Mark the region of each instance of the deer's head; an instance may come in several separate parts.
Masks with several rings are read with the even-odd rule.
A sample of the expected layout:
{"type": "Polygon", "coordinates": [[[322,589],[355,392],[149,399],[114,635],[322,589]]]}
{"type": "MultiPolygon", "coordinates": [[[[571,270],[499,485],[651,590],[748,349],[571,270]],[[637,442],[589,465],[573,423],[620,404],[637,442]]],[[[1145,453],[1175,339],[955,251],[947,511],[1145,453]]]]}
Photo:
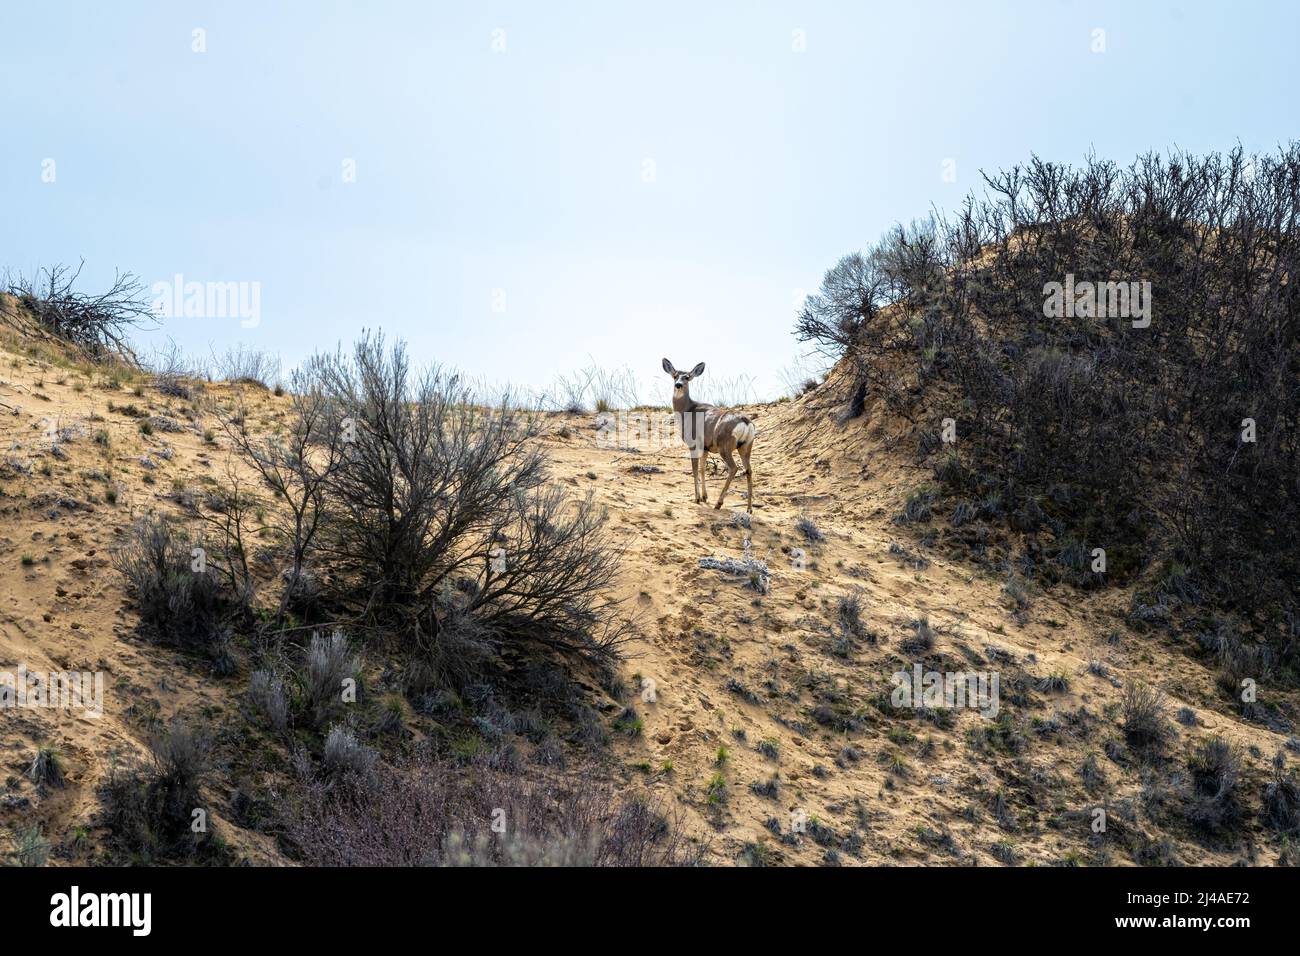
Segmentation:
{"type": "Polygon", "coordinates": [[[674,380],[674,397],[685,395],[689,381],[703,374],[705,367],[705,363],[699,363],[689,372],[679,372],[668,359],[664,358],[662,363],[664,371],[668,373],[674,380]]]}

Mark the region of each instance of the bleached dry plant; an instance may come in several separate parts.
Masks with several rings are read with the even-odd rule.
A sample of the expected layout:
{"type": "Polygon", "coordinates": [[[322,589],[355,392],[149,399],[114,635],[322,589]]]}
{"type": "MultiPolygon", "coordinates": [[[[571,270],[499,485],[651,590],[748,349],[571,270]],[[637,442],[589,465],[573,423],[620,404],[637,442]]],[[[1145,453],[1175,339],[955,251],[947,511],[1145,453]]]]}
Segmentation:
{"type": "Polygon", "coordinates": [[[306,652],[304,672],[302,678],[303,696],[316,726],[323,726],[342,709],[345,682],[357,680],[361,663],[351,648],[347,636],[338,630],[328,635],[313,634],[306,652]]]}
{"type": "Polygon", "coordinates": [[[795,361],[781,370],[778,374],[783,390],[782,394],[790,398],[797,398],[816,389],[826,373],[826,363],[815,361],[815,355],[810,354],[797,357],[795,361]]]}
{"type": "Polygon", "coordinates": [[[186,355],[181,347],[169,337],[165,345],[155,347],[143,363],[147,370],[152,373],[155,385],[162,394],[187,400],[192,397],[193,391],[190,380],[205,378],[205,370],[197,367],[186,355]]]}
{"type": "Polygon", "coordinates": [[[212,352],[212,361],[216,377],[221,380],[234,383],[253,384],[269,388],[277,384],[281,371],[281,363],[279,357],[271,352],[253,349],[241,344],[230,347],[221,353],[212,352]]]}
{"type": "Polygon", "coordinates": [[[359,741],[351,729],[341,725],[335,725],[329,731],[323,749],[323,763],[327,771],[337,776],[350,776],[363,783],[372,779],[375,772],[378,755],[374,749],[359,741]]]}
{"type": "Polygon", "coordinates": [[[625,366],[612,369],[593,364],[558,376],[543,395],[543,405],[553,410],[574,413],[602,412],[634,408],[641,404],[638,380],[633,370],[625,366]]]}
{"type": "Polygon", "coordinates": [[[637,378],[630,368],[625,367],[610,370],[593,366],[594,371],[591,387],[591,394],[596,412],[600,412],[633,408],[639,404],[637,378]]]}
{"type": "Polygon", "coordinates": [[[546,405],[554,410],[578,414],[591,411],[590,392],[595,373],[594,369],[589,368],[558,375],[546,393],[546,405]]]}
{"type": "Polygon", "coordinates": [[[737,375],[739,376],[717,378],[706,382],[699,400],[724,408],[731,408],[756,402],[756,377],[748,375],[737,375]]]}
{"type": "Polygon", "coordinates": [[[269,670],[258,670],[251,675],[248,693],[249,702],[255,710],[265,717],[269,725],[277,732],[282,733],[288,728],[290,713],[290,704],[284,683],[269,670]]]}

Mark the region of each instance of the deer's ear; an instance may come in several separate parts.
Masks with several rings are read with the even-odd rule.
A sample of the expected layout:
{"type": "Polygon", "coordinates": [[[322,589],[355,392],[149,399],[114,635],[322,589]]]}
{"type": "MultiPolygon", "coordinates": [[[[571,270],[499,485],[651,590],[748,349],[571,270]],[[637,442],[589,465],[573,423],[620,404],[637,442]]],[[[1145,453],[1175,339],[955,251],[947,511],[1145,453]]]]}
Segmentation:
{"type": "Polygon", "coordinates": [[[703,374],[705,367],[705,363],[701,362],[692,370],[691,375],[692,378],[698,377],[703,374]]]}
{"type": "Polygon", "coordinates": [[[676,375],[676,370],[670,361],[665,357],[662,361],[663,370],[670,375],[676,375]]]}

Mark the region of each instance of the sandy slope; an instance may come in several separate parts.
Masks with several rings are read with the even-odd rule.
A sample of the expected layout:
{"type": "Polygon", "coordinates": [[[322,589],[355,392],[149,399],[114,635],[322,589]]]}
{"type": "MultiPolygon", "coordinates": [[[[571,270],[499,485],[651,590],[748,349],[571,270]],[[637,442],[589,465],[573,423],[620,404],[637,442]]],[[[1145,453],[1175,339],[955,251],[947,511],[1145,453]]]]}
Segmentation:
{"type": "MultiPolygon", "coordinates": [[[[92,821],[98,806],[95,790],[116,761],[142,757],[149,734],[167,722],[193,714],[218,723],[237,709],[238,683],[215,680],[183,656],[139,639],[119,575],[110,566],[109,550],[134,517],[152,510],[176,510],[173,488],[202,488],[219,478],[228,457],[219,445],[205,442],[202,431],[216,423],[189,420],[189,403],[163,396],[151,387],[136,396],[132,380],[110,388],[104,374],[21,355],[12,348],[0,352],[0,586],[0,671],[104,671],[105,712],[96,718],[82,710],[10,709],[0,711],[0,743],[7,779],[0,795],[0,824],[11,829],[38,824],[56,849],[79,826],[90,830],[90,847],[97,843],[92,821]],[[24,776],[37,747],[51,744],[59,750],[67,769],[68,786],[39,793],[24,776]],[[142,435],[135,414],[124,406],[176,421],[183,430],[142,435]]],[[[225,825],[214,802],[213,818],[235,847],[255,860],[273,860],[275,851],[261,835],[225,825]]],[[[267,394],[260,399],[269,406],[278,400],[267,394]]]]}
{"type": "MultiPolygon", "coordinates": [[[[617,771],[632,789],[648,788],[679,807],[686,824],[708,841],[713,862],[822,863],[833,849],[842,863],[996,863],[994,844],[1010,843],[1021,861],[1132,862],[1128,850],[1105,855],[1088,827],[1091,807],[1136,801],[1143,784],[1140,767],[1105,756],[1105,742],[1119,738],[1117,706],[1124,683],[1140,678],[1167,690],[1171,708],[1195,708],[1202,726],[1177,728],[1169,780],[1191,741],[1215,731],[1243,744],[1252,788],[1285,737],[1229,717],[1213,691],[1213,674],[1176,646],[1130,634],[1109,644],[1125,595],[1038,594],[1023,624],[1016,622],[998,579],[918,546],[916,531],[892,521],[908,491],[924,478],[892,450],[894,435],[876,411],[841,428],[802,402],[750,409],[760,429],[755,448],[756,502],[749,530],[731,521],[744,508],[743,477],[734,483],[724,510],[692,503],[689,459],[675,440],[635,440],[600,430],[592,416],[552,416],[544,442],[553,458],[552,478],[605,503],[626,552],[620,592],[642,624],[624,669],[643,731],[616,737],[617,771]],[[948,727],[894,717],[871,703],[890,687],[889,675],[921,658],[953,668],[1001,669],[1004,683],[1062,672],[1070,679],[1067,692],[1029,691],[1021,708],[1004,701],[1003,746],[984,744],[992,722],[966,710],[948,727]],[[746,542],[772,569],[768,595],[698,563],[706,556],[744,556],[746,542]],[[861,587],[868,638],[839,655],[832,630],[837,599],[861,587]],[[921,618],[937,632],[933,650],[916,653],[903,647],[921,618]],[[1095,752],[1106,782],[1089,795],[1079,769],[1095,752]],[[794,526],[806,513],[826,538],[809,545],[794,526]],[[1105,661],[1110,677],[1089,673],[1089,660],[1105,661]],[[655,702],[638,699],[646,680],[653,682],[655,702]],[[776,778],[775,795],[750,790],[776,778]],[[789,550],[808,549],[802,571],[789,550]],[[990,664],[990,647],[1010,655],[990,664]],[[726,790],[709,792],[716,773],[726,790]]],[[[221,478],[229,456],[210,416],[139,381],[109,387],[100,373],[24,354],[11,342],[0,362],[0,670],[103,670],[107,676],[108,709],[102,718],[33,710],[0,712],[0,747],[7,777],[0,791],[0,830],[38,824],[70,860],[95,852],[68,850],[74,828],[93,824],[97,786],[117,755],[139,754],[150,728],[190,713],[233,726],[246,675],[219,681],[176,653],[141,641],[107,551],[135,514],[174,507],[174,489],[199,489],[221,478]],[[24,775],[37,745],[57,745],[68,767],[69,786],[39,794],[24,775]],[[178,422],[181,430],[144,435],[125,405],[178,422]]],[[[1212,847],[1172,834],[1183,862],[1271,861],[1277,854],[1270,839],[1253,823],[1242,838],[1212,847]]],[[[268,839],[220,819],[230,781],[217,780],[213,810],[233,847],[258,862],[279,860],[268,839]]],[[[251,397],[252,428],[265,428],[289,401],[257,390],[251,397]]],[[[1140,813],[1134,826],[1153,841],[1166,834],[1140,813]]],[[[708,485],[713,500],[723,484],[720,471],[708,485]]]]}
{"type": "MultiPolygon", "coordinates": [[[[991,844],[1007,840],[1024,861],[1056,862],[1087,849],[1091,808],[1137,794],[1139,772],[1098,755],[1109,784],[1090,797],[1079,781],[1083,759],[1118,734],[1115,714],[1125,681],[1140,679],[1167,690],[1171,715],[1182,705],[1194,707],[1203,726],[1178,733],[1188,739],[1217,731],[1263,755],[1246,761],[1258,775],[1285,738],[1217,714],[1211,673],[1154,638],[1127,637],[1113,647],[1105,636],[1122,623],[1123,595],[1083,598],[1068,589],[1037,597],[1023,626],[1015,621],[999,580],[917,546],[913,532],[892,521],[910,489],[931,476],[899,462],[891,437],[874,412],[841,428],[798,403],[757,408],[755,510],[750,531],[731,525],[731,514],[745,507],[734,483],[723,511],[692,503],[689,459],[676,442],[644,442],[641,454],[629,454],[582,422],[569,424],[574,437],[555,441],[556,472],[578,489],[591,488],[606,503],[628,546],[623,596],[647,618],[643,637],[630,649],[629,684],[652,679],[658,702],[635,704],[646,726],[643,737],[621,746],[629,763],[648,771],[651,789],[673,795],[708,836],[717,861],[750,860],[744,845],[757,842],[771,862],[817,864],[833,846],[844,863],[993,863],[991,844]],[[1004,683],[1021,669],[1032,677],[1064,672],[1071,684],[1067,693],[1034,693],[1028,708],[1003,707],[1029,742],[1019,755],[977,753],[966,739],[990,723],[974,712],[961,712],[951,729],[887,719],[868,702],[920,656],[902,649],[916,619],[926,619],[938,634],[930,659],[950,660],[952,669],[988,669],[988,646],[1009,652],[1016,664],[1002,667],[1004,683]],[[832,653],[833,605],[840,595],[862,587],[866,621],[878,643],[859,642],[846,660],[832,653]],[[745,540],[772,570],[770,594],[761,597],[742,582],[697,565],[708,555],[744,557],[745,540]],[[1094,728],[1036,732],[1030,724],[1084,708],[1093,715],[1094,728]],[[818,723],[813,708],[828,701],[862,725],[845,731],[818,723]],[[1000,788],[1018,819],[1012,827],[999,826],[992,816],[1000,788]],[[826,539],[810,546],[794,526],[801,514],[811,517],[826,539]],[[727,798],[710,806],[706,790],[715,772],[726,778],[727,798]],[[807,826],[796,840],[789,834],[798,810],[831,832],[807,826]],[[776,777],[782,782],[776,797],[754,794],[749,785],[776,777]],[[931,561],[924,569],[889,551],[893,543],[931,561]],[[1107,663],[1109,679],[1088,673],[1093,659],[1107,663]],[[804,570],[798,570],[789,549],[807,548],[804,570]],[[758,749],[763,741],[775,744],[775,757],[758,749]],[[786,839],[767,828],[773,819],[786,839]]],[[[1240,845],[1212,850],[1185,843],[1178,853],[1185,862],[1231,861],[1243,856],[1240,845]]],[[[721,486],[721,472],[709,485],[713,502],[721,486]]]]}

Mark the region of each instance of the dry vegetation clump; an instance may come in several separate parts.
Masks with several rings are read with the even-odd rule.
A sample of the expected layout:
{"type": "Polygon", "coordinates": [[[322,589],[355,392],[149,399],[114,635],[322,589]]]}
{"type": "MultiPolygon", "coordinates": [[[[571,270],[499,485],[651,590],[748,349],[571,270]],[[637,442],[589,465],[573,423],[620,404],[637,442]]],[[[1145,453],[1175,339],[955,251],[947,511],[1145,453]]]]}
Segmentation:
{"type": "Polygon", "coordinates": [[[1185,810],[1188,820],[1200,829],[1216,834],[1239,823],[1243,813],[1240,797],[1240,785],[1242,773],[1242,757],[1240,751],[1228,741],[1216,736],[1203,741],[1188,759],[1187,765],[1191,780],[1185,810]]]}
{"type": "Polygon", "coordinates": [[[35,276],[6,275],[5,288],[35,321],[39,329],[53,337],[74,347],[87,357],[94,360],[126,359],[135,362],[128,337],[132,329],[153,325],[153,316],[145,285],[133,273],[118,273],[109,289],[99,294],[84,293],[75,288],[85,261],[73,268],[62,264],[39,270],[35,276]]]}
{"type": "Polygon", "coordinates": [[[422,866],[634,866],[698,864],[703,847],[686,839],[674,821],[648,797],[620,797],[594,773],[582,771],[523,778],[478,762],[465,771],[434,757],[418,756],[399,765],[381,767],[379,779],[365,793],[332,787],[314,776],[300,781],[301,803],[290,824],[289,839],[305,863],[316,865],[422,866]]]}
{"type": "Polygon", "coordinates": [[[281,364],[278,356],[266,351],[253,349],[241,343],[219,354],[214,352],[212,356],[212,365],[216,378],[228,382],[255,386],[266,389],[277,385],[281,371],[281,364]]]}
{"type": "Polygon", "coordinates": [[[1166,716],[1165,696],[1160,690],[1135,682],[1127,686],[1123,699],[1123,716],[1122,729],[1129,744],[1138,753],[1144,755],[1159,755],[1168,741],[1171,729],[1166,716]]]}
{"type": "Polygon", "coordinates": [[[204,736],[181,723],[155,736],[150,743],[151,761],[134,766],[115,765],[100,792],[102,822],[109,830],[112,849],[130,863],[154,863],[172,861],[223,863],[228,855],[223,842],[217,837],[201,789],[209,771],[210,743],[204,736]]]}
{"type": "Polygon", "coordinates": [[[124,577],[142,621],[162,641],[211,651],[220,648],[228,639],[229,596],[224,590],[215,568],[207,565],[208,547],[158,514],[140,517],[130,528],[124,541],[113,551],[113,566],[124,577]]]}

